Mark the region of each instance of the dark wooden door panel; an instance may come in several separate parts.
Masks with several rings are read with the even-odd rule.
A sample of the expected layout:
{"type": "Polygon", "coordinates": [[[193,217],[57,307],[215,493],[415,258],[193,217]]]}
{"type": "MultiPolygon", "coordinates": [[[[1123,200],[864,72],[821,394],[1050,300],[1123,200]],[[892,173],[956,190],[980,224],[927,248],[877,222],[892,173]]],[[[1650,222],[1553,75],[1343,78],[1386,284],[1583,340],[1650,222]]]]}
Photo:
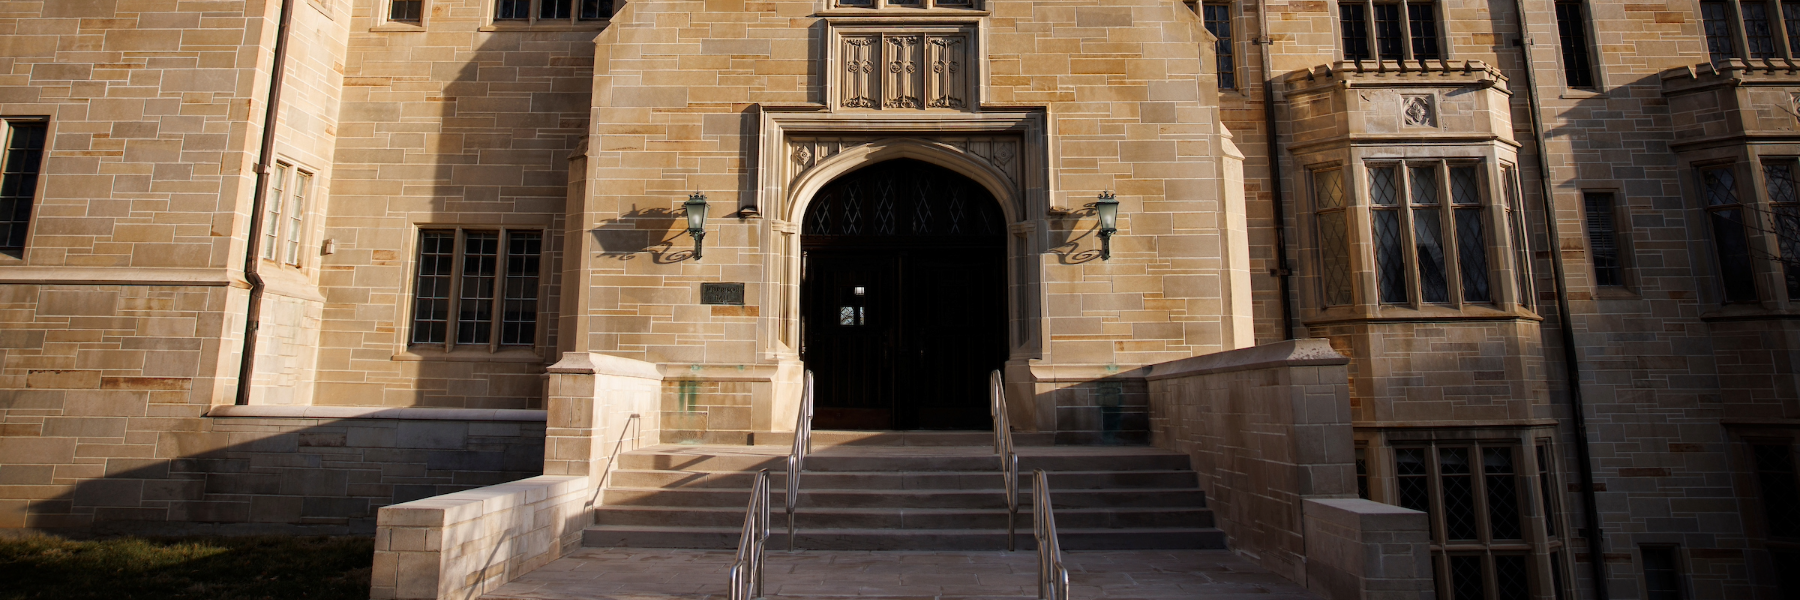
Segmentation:
{"type": "Polygon", "coordinates": [[[801,242],[806,253],[802,295],[803,358],[815,375],[815,427],[826,429],[984,429],[991,426],[985,377],[1004,363],[1007,354],[1003,215],[986,189],[949,170],[913,160],[895,160],[860,169],[824,187],[808,209],[801,242]]]}

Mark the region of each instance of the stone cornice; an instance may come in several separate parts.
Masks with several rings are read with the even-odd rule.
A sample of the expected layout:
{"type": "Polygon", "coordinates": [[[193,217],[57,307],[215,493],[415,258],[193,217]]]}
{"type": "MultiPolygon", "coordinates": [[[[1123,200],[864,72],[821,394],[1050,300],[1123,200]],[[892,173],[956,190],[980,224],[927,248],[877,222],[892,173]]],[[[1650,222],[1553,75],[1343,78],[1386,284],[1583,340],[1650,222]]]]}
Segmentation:
{"type": "Polygon", "coordinates": [[[1511,94],[1506,77],[1497,69],[1482,61],[1470,60],[1414,60],[1410,61],[1339,61],[1289,73],[1284,79],[1290,95],[1317,93],[1336,88],[1478,86],[1495,88],[1504,93],[1511,94]]]}

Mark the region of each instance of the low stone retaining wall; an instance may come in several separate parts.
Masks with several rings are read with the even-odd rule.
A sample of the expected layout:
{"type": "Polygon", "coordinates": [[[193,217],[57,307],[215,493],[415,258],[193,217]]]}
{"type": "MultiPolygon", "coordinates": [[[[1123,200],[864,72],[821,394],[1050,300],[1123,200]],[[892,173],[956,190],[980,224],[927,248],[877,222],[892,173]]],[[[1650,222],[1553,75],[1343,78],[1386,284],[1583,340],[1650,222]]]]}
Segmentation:
{"type": "Polygon", "coordinates": [[[592,522],[592,509],[617,453],[656,442],[660,433],[656,410],[662,375],[651,363],[592,353],[568,353],[547,371],[550,379],[542,476],[385,507],[380,511],[371,588],[372,599],[474,599],[578,547],[582,530],[592,522]]]}
{"type": "Polygon", "coordinates": [[[1332,599],[1409,600],[1427,598],[1433,589],[1428,524],[1422,512],[1356,498],[1345,499],[1309,499],[1304,501],[1304,533],[1307,559],[1306,584],[1312,591],[1332,599]]]}
{"type": "Polygon", "coordinates": [[[1153,365],[1149,375],[1151,435],[1154,445],[1189,454],[1229,547],[1272,571],[1336,600],[1369,598],[1370,585],[1388,590],[1431,589],[1425,513],[1356,499],[1353,437],[1348,387],[1347,358],[1335,352],[1324,339],[1293,340],[1153,365]],[[1416,562],[1388,559],[1389,555],[1419,557],[1416,562]]]}

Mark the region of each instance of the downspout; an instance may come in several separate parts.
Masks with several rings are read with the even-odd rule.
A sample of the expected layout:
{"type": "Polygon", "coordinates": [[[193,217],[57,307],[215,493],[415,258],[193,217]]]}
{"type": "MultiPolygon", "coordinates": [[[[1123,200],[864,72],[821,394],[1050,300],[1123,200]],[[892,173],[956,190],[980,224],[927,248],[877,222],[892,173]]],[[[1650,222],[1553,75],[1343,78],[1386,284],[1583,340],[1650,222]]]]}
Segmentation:
{"type": "Polygon", "coordinates": [[[1568,391],[1579,471],[1582,481],[1582,500],[1586,523],[1583,534],[1587,540],[1596,600],[1608,600],[1608,595],[1602,531],[1594,486],[1594,477],[1580,381],[1580,364],[1569,303],[1558,222],[1554,208],[1554,186],[1537,83],[1535,78],[1534,45],[1524,0],[1516,0],[1521,36],[1519,42],[1523,59],[1536,159],[1540,170],[1540,180],[1546,231],[1551,249],[1557,308],[1562,322],[1559,328],[1568,380],[1568,391]]]}
{"type": "Polygon", "coordinates": [[[255,350],[257,346],[261,303],[266,285],[259,274],[261,240],[264,224],[262,220],[267,190],[266,180],[270,170],[269,159],[274,153],[277,119],[284,79],[287,31],[291,23],[293,2],[289,0],[277,0],[282,4],[275,40],[267,104],[263,125],[258,161],[254,167],[256,174],[243,272],[249,288],[243,346],[235,399],[237,405],[248,405],[254,377],[255,350]]]}
{"type": "Polygon", "coordinates": [[[1272,271],[1278,278],[1283,340],[1294,340],[1294,324],[1292,303],[1290,299],[1291,271],[1287,253],[1285,210],[1285,198],[1281,168],[1282,153],[1277,128],[1276,103],[1273,92],[1276,80],[1273,70],[1270,48],[1273,42],[1269,33],[1266,0],[1257,0],[1258,30],[1257,44],[1261,46],[1259,54],[1264,78],[1263,99],[1270,188],[1272,199],[1272,218],[1274,222],[1274,242],[1276,253],[1276,268],[1272,271]]]}

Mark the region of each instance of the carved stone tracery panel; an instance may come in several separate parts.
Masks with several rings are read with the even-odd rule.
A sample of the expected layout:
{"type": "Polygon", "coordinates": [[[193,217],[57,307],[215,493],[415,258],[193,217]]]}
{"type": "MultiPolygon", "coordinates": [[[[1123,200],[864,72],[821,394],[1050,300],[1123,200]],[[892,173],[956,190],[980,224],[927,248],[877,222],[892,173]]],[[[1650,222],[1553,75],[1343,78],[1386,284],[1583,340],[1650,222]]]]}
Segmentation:
{"type": "Polygon", "coordinates": [[[959,26],[916,28],[858,27],[838,31],[835,70],[838,75],[836,98],[838,107],[881,110],[926,109],[971,110],[979,101],[971,95],[973,30],[959,26]]]}
{"type": "MultiPolygon", "coordinates": [[[[1006,182],[1016,190],[1020,189],[1021,179],[1020,143],[1018,137],[1002,135],[967,135],[937,136],[929,136],[929,141],[947,145],[975,159],[986,163],[1005,176],[1006,182]]],[[[795,136],[787,139],[788,173],[787,180],[791,184],[820,163],[844,151],[886,139],[893,139],[889,136],[795,136]]],[[[1023,198],[1018,193],[1013,198],[1023,198]]]]}

